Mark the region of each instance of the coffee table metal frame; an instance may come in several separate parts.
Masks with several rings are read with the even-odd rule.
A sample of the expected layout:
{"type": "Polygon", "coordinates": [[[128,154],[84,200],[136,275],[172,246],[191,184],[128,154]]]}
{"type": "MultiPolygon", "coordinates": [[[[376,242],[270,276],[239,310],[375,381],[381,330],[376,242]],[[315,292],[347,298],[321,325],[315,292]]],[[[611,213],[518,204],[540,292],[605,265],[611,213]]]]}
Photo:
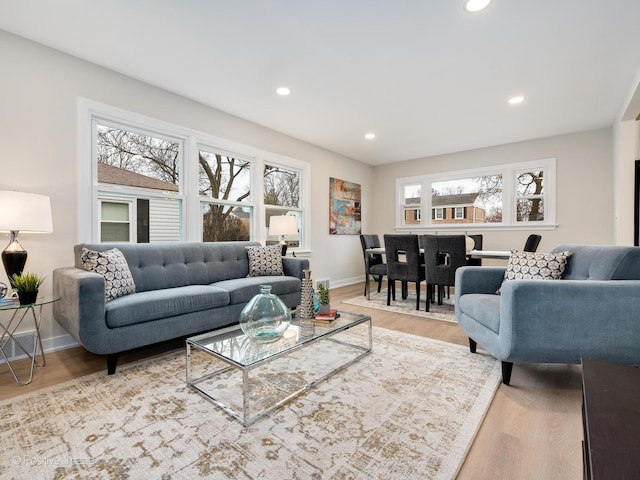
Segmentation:
{"type": "Polygon", "coordinates": [[[316,324],[313,335],[300,338],[298,334],[293,332],[298,329],[295,319],[285,334],[285,338],[266,345],[265,354],[246,359],[241,356],[233,358],[222,353],[221,342],[234,338],[244,337],[244,334],[238,325],[188,338],[186,342],[186,380],[187,386],[240,422],[246,428],[275,409],[312,388],[337,372],[342,370],[372,352],[372,321],[369,315],[341,312],[341,316],[330,324],[316,324]],[[249,381],[251,371],[270,362],[304,348],[322,340],[328,340],[355,350],[356,356],[337,366],[318,378],[308,382],[303,386],[275,403],[252,416],[249,411],[249,381]],[[240,370],[242,374],[242,412],[238,412],[214,396],[209,390],[200,387],[201,383],[227,373],[234,369],[240,370]],[[215,371],[196,378],[192,377],[192,348],[205,352],[228,365],[215,371]],[[339,334],[363,324],[366,330],[365,346],[356,344],[340,338],[339,334]]]}

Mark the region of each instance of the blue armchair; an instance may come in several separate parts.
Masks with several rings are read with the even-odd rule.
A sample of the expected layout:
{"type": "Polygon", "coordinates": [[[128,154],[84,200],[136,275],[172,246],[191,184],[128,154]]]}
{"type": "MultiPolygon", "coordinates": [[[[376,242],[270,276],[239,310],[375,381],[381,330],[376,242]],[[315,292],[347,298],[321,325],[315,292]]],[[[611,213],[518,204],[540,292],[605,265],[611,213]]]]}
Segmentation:
{"type": "Polygon", "coordinates": [[[563,245],[556,248],[551,252],[572,251],[562,280],[510,280],[502,284],[505,268],[495,267],[463,267],[457,270],[455,285],[455,312],[458,323],[469,337],[470,349],[474,354],[478,343],[502,363],[503,383],[509,385],[513,362],[560,363],[580,363],[582,356],[626,364],[640,364],[640,247],[563,245]],[[500,287],[501,295],[495,294],[500,287]]]}

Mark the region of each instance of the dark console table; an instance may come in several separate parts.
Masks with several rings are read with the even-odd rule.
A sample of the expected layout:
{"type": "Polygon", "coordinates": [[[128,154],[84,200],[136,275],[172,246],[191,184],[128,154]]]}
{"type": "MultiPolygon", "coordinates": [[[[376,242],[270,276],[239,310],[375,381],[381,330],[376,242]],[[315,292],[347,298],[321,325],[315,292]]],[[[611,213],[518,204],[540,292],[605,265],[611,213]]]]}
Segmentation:
{"type": "Polygon", "coordinates": [[[601,361],[583,359],[583,405],[582,409],[584,434],[583,450],[584,466],[584,478],[591,480],[607,480],[640,478],[640,368],[613,364],[601,361]]]}

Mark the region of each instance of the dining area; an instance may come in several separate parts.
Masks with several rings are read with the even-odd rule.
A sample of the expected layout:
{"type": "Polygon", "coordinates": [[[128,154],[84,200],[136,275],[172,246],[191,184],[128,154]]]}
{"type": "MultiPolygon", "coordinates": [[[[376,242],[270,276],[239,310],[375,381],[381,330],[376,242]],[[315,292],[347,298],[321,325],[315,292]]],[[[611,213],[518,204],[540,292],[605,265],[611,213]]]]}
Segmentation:
{"type": "MultiPolygon", "coordinates": [[[[383,280],[387,281],[387,305],[396,300],[396,283],[400,284],[400,295],[403,300],[407,299],[411,290],[415,292],[416,310],[421,310],[421,295],[426,294],[424,310],[428,312],[432,304],[442,305],[445,295],[448,299],[455,282],[455,271],[462,266],[481,266],[484,260],[495,260],[507,262],[511,254],[510,250],[483,250],[483,235],[479,234],[470,235],[406,234],[384,234],[382,244],[378,234],[360,234],[365,270],[365,282],[364,295],[369,301],[371,294],[371,280],[376,281],[378,294],[382,291],[383,280]],[[420,288],[426,282],[426,289],[420,288]]],[[[523,251],[535,252],[541,240],[541,235],[530,234],[526,240],[523,251]]]]}

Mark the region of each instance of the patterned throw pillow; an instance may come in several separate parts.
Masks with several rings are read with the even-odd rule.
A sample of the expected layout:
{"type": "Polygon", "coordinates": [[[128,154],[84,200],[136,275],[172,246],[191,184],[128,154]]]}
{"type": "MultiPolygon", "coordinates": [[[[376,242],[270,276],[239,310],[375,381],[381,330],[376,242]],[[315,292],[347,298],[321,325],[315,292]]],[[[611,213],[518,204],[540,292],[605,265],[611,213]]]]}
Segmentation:
{"type": "MultiPolygon", "coordinates": [[[[512,250],[504,277],[503,283],[508,280],[521,279],[550,280],[556,280],[561,279],[567,264],[568,259],[571,255],[571,251],[567,251],[556,253],[545,253],[523,252],[512,250]]],[[[500,294],[501,290],[499,288],[496,294],[500,294]]]]}
{"type": "Polygon", "coordinates": [[[247,251],[249,260],[249,272],[248,277],[263,276],[275,276],[284,275],[282,259],[282,249],[280,245],[275,245],[266,247],[258,246],[249,246],[245,247],[247,251]]]}
{"type": "Polygon", "coordinates": [[[105,298],[107,302],[119,297],[135,293],[135,284],[126,260],[121,251],[115,248],[101,252],[90,250],[85,247],[82,251],[81,258],[82,264],[85,270],[101,274],[105,279],[105,298]]]}

